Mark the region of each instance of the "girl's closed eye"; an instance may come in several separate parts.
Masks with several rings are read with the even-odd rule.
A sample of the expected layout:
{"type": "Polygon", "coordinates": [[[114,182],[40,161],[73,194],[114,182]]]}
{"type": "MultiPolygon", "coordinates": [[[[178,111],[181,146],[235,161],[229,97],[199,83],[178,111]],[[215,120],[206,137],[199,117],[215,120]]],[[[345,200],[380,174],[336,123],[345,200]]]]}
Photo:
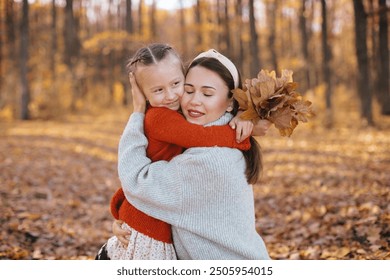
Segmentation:
{"type": "Polygon", "coordinates": [[[159,94],[163,92],[163,89],[161,88],[157,88],[159,89],[155,89],[154,92],[155,94],[159,94]]]}

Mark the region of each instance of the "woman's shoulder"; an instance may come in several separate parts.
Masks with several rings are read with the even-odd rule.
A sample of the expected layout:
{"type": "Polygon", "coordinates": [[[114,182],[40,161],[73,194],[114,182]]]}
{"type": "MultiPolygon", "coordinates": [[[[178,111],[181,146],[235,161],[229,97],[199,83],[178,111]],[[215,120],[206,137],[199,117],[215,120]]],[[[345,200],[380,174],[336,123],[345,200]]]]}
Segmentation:
{"type": "MultiPolygon", "coordinates": [[[[234,181],[233,185],[236,185],[238,181],[241,189],[242,184],[247,184],[245,173],[245,165],[246,167],[245,159],[241,151],[237,149],[214,147],[209,148],[193,148],[187,149],[184,153],[173,158],[170,163],[175,165],[179,174],[186,176],[186,174],[203,174],[202,177],[207,178],[206,182],[214,182],[215,178],[220,176],[226,180],[230,182],[234,181]]],[[[183,181],[187,181],[185,177],[183,181]]]]}

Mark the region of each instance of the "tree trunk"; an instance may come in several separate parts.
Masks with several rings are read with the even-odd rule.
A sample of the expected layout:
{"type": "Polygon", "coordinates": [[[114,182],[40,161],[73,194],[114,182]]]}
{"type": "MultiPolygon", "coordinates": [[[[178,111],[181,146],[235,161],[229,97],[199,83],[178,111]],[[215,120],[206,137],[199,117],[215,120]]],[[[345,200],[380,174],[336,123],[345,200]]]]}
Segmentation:
{"type": "MultiPolygon", "coordinates": [[[[131,103],[130,85],[128,80],[128,76],[126,75],[120,75],[120,81],[123,87],[124,91],[124,93],[122,103],[123,106],[126,107],[131,103]]],[[[127,73],[126,65],[125,63],[121,63],[121,73],[127,73]]],[[[121,57],[125,57],[128,56],[127,50],[126,49],[122,49],[121,57]]]]}
{"type": "Polygon", "coordinates": [[[182,55],[184,59],[187,59],[188,54],[187,45],[187,36],[186,27],[185,16],[183,0],[180,0],[180,25],[181,43],[182,55]]]}
{"type": "Polygon", "coordinates": [[[50,65],[50,69],[53,82],[55,79],[55,56],[57,52],[57,40],[56,23],[57,19],[56,6],[56,0],[52,0],[52,13],[51,32],[51,46],[50,65]]]}
{"type": "Polygon", "coordinates": [[[150,18],[151,37],[152,40],[157,40],[157,34],[156,17],[156,7],[157,3],[156,0],[153,0],[151,7],[150,18]]]}
{"type": "Polygon", "coordinates": [[[2,107],[2,93],[3,75],[3,58],[4,60],[3,51],[3,43],[4,45],[3,37],[4,27],[3,16],[2,11],[3,13],[3,8],[4,7],[0,6],[0,110],[2,107]]]}
{"type": "Polygon", "coordinates": [[[326,119],[326,126],[332,126],[333,122],[332,117],[332,88],[331,75],[330,66],[331,54],[330,49],[327,38],[328,29],[327,24],[327,11],[326,0],[321,0],[322,14],[322,37],[323,69],[324,81],[326,85],[326,92],[325,97],[327,114],[326,119]]]}
{"type": "Polygon", "coordinates": [[[371,54],[370,52],[369,57],[371,59],[370,66],[370,80],[372,85],[372,89],[373,96],[379,96],[378,83],[379,83],[378,78],[379,70],[377,66],[380,65],[380,60],[378,52],[379,48],[377,39],[379,35],[377,31],[377,17],[375,11],[374,4],[374,0],[368,0],[368,6],[369,12],[368,10],[369,18],[368,25],[370,28],[371,54]]]}
{"type": "MultiPolygon", "coordinates": [[[[123,5],[121,2],[117,4],[116,9],[117,24],[116,28],[119,30],[125,30],[126,32],[126,23],[127,17],[125,13],[124,17],[122,12],[121,12],[123,9],[123,5]]],[[[124,9],[127,14],[127,7],[124,9]]]]}
{"type": "Polygon", "coordinates": [[[28,78],[28,60],[29,56],[28,52],[29,38],[29,20],[28,22],[29,7],[28,0],[23,0],[22,9],[21,29],[20,46],[20,55],[21,61],[20,66],[21,88],[22,86],[21,99],[21,104],[20,117],[22,120],[26,120],[30,118],[28,106],[30,101],[30,96],[28,78]]]}
{"type": "Polygon", "coordinates": [[[11,61],[15,61],[15,52],[16,48],[15,47],[16,41],[15,28],[15,24],[14,20],[16,16],[14,12],[14,1],[12,0],[6,0],[6,11],[5,17],[6,17],[5,21],[6,25],[6,29],[7,39],[6,37],[7,47],[9,51],[8,56],[8,57],[11,61]]]}
{"type": "Polygon", "coordinates": [[[114,29],[113,19],[113,15],[111,9],[112,11],[112,6],[113,0],[109,0],[108,5],[108,12],[107,10],[108,16],[107,14],[108,18],[108,30],[110,30],[110,31],[114,29]]]}
{"type": "Polygon", "coordinates": [[[266,2],[267,8],[267,18],[270,30],[269,29],[268,46],[269,47],[271,54],[271,63],[273,68],[276,72],[278,71],[278,67],[277,54],[275,40],[276,42],[276,24],[277,14],[278,4],[278,0],[275,0],[271,2],[266,2]]]}
{"type": "Polygon", "coordinates": [[[126,29],[127,33],[132,34],[133,32],[133,26],[132,9],[132,1],[130,0],[126,0],[126,29]]]}
{"type": "Polygon", "coordinates": [[[77,109],[76,106],[77,101],[80,95],[78,83],[75,71],[73,71],[74,66],[77,62],[79,55],[81,46],[78,35],[78,30],[75,17],[73,11],[73,0],[66,0],[65,13],[64,36],[64,43],[65,47],[64,56],[64,63],[68,66],[69,70],[72,75],[72,95],[71,110],[74,111],[77,109]]]}
{"type": "Polygon", "coordinates": [[[226,56],[230,58],[231,60],[232,54],[231,45],[230,40],[231,42],[230,35],[229,16],[229,9],[228,2],[229,1],[225,0],[224,7],[224,26],[225,32],[224,30],[225,36],[224,35],[226,49],[225,52],[226,56]]]}
{"type": "MultiPolygon", "coordinates": [[[[0,22],[0,109],[4,108],[3,107],[2,89],[3,85],[3,75],[4,70],[3,69],[4,61],[3,63],[4,58],[3,53],[4,49],[3,34],[4,30],[3,29],[3,20],[1,17],[0,22]]],[[[0,7],[2,10],[3,8],[4,7],[0,7]]]]}
{"type": "Polygon", "coordinates": [[[217,25],[215,37],[217,42],[216,43],[217,49],[220,50],[224,50],[224,46],[222,42],[223,40],[224,42],[223,33],[221,30],[222,28],[221,3],[221,1],[216,1],[216,15],[217,25]]]}
{"type": "Polygon", "coordinates": [[[304,61],[304,69],[305,83],[305,87],[303,88],[303,92],[310,89],[311,88],[310,77],[310,65],[309,50],[308,46],[309,42],[307,29],[306,14],[306,4],[307,0],[302,0],[301,3],[301,9],[299,17],[300,30],[301,36],[301,49],[304,61]]]}
{"type": "Polygon", "coordinates": [[[200,0],[197,0],[197,3],[195,7],[195,23],[196,37],[195,48],[196,52],[198,52],[202,51],[203,46],[202,41],[202,31],[201,24],[202,26],[201,17],[201,5],[200,0]]]}
{"type": "Polygon", "coordinates": [[[242,9],[242,0],[237,0],[236,5],[236,9],[237,29],[236,36],[237,36],[236,40],[238,41],[238,55],[236,59],[236,64],[238,69],[240,70],[241,74],[243,74],[243,70],[244,52],[244,46],[242,38],[243,28],[243,22],[242,18],[243,14],[242,9]]]}
{"type": "Polygon", "coordinates": [[[380,11],[379,20],[379,54],[380,58],[379,73],[379,82],[378,87],[381,104],[381,112],[386,115],[390,115],[390,91],[389,82],[390,78],[389,63],[389,58],[388,35],[388,22],[387,13],[386,0],[379,0],[379,7],[380,11]]]}
{"type": "Polygon", "coordinates": [[[368,54],[367,43],[367,15],[364,9],[363,0],[355,0],[353,1],[355,20],[355,43],[358,68],[357,88],[361,103],[361,113],[362,117],[366,120],[368,125],[373,125],[372,110],[372,97],[370,85],[369,72],[368,54]]]}
{"type": "Polygon", "coordinates": [[[64,59],[64,63],[71,68],[75,61],[79,55],[81,45],[78,37],[76,21],[73,12],[73,0],[66,0],[65,13],[64,37],[65,48],[64,59]]]}
{"type": "Polygon", "coordinates": [[[138,12],[138,29],[139,35],[143,36],[143,0],[141,0],[139,1],[138,12]]]}
{"type": "MultiPolygon", "coordinates": [[[[310,66],[311,87],[317,87],[321,82],[321,67],[318,62],[316,53],[312,55],[309,67],[310,66]]],[[[315,22],[316,15],[317,11],[317,1],[310,1],[307,3],[309,6],[310,12],[308,13],[308,17],[309,21],[307,26],[311,26],[313,22],[315,22]]],[[[315,49],[317,44],[314,41],[311,46],[310,44],[310,40],[313,36],[313,32],[312,28],[308,28],[307,30],[309,41],[309,50],[311,49],[315,49]]],[[[309,58],[310,56],[310,51],[309,53],[309,58]]]]}
{"type": "Polygon", "coordinates": [[[254,0],[249,0],[249,13],[250,35],[250,39],[251,37],[250,44],[250,77],[254,77],[257,76],[257,75],[260,70],[259,49],[258,44],[258,35],[256,29],[256,21],[254,13],[254,0]]]}

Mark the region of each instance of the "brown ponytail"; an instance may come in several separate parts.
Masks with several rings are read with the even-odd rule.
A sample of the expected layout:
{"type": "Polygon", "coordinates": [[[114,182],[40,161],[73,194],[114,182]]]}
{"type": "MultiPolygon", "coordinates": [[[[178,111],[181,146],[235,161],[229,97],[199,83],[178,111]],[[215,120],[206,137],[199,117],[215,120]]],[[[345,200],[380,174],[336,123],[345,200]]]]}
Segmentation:
{"type": "Polygon", "coordinates": [[[251,146],[250,150],[246,151],[243,151],[244,156],[246,161],[246,173],[247,179],[249,184],[255,184],[257,181],[262,172],[262,157],[260,145],[258,143],[254,138],[255,137],[250,136],[250,140],[251,146]]]}

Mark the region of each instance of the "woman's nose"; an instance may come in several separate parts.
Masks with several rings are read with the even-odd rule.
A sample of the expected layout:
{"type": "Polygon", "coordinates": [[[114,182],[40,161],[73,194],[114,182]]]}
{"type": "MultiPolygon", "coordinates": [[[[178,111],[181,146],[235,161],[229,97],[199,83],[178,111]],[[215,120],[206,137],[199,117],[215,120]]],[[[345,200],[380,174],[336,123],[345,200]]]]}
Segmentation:
{"type": "Polygon", "coordinates": [[[191,96],[190,103],[194,105],[199,105],[201,102],[199,94],[195,93],[194,92],[191,96]]]}

